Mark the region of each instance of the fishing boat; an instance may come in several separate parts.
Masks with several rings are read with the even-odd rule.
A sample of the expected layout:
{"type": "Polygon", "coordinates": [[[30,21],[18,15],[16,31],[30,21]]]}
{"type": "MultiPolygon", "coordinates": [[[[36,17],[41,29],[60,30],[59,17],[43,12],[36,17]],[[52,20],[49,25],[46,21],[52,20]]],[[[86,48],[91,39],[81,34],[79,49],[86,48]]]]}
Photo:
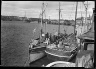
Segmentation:
{"type": "Polygon", "coordinates": [[[46,49],[45,45],[46,47],[46,43],[44,46],[44,43],[39,44],[41,45],[37,45],[37,47],[34,47],[29,50],[29,55],[30,59],[29,57],[31,63],[32,62],[37,60],[43,57],[44,57],[45,54],[44,51],[46,49]]]}
{"type": "MultiPolygon", "coordinates": [[[[59,3],[59,25],[58,34],[58,38],[56,42],[49,44],[46,48],[45,53],[46,53],[48,58],[55,61],[68,61],[74,56],[78,53],[77,52],[78,45],[76,41],[75,33],[73,34],[67,35],[65,38],[64,33],[62,37],[60,34],[61,34],[60,31],[60,9],[61,11],[60,6],[60,1],[59,3]]],[[[77,7],[76,6],[76,8],[77,8],[77,7]]],[[[75,28],[74,27],[74,29],[75,29],[75,28]]]]}
{"type": "MultiPolygon", "coordinates": [[[[40,36],[40,37],[36,39],[32,39],[29,45],[29,56],[30,62],[33,62],[45,56],[45,51],[44,51],[46,48],[46,40],[45,35],[42,31],[43,18],[43,14],[45,10],[44,11],[42,7],[42,13],[41,24],[41,28],[40,33],[41,31],[40,36]]],[[[43,5],[44,7],[44,2],[43,5]]],[[[47,42],[48,42],[48,41],[47,40],[47,42]]]]}
{"type": "Polygon", "coordinates": [[[77,44],[75,42],[65,43],[63,41],[59,41],[59,44],[57,45],[53,43],[53,44],[48,45],[45,51],[47,53],[47,57],[50,59],[52,59],[56,61],[58,60],[61,61],[69,61],[77,52],[77,44]],[[64,43],[64,44],[63,45],[63,43],[64,43]]]}

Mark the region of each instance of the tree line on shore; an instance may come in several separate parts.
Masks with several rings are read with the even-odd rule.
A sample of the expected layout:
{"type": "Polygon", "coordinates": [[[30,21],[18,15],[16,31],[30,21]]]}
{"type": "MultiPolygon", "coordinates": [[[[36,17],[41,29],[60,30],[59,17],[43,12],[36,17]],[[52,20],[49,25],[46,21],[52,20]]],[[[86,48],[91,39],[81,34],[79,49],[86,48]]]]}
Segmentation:
{"type": "MultiPolygon", "coordinates": [[[[1,20],[4,21],[24,21],[28,23],[35,22],[33,21],[40,23],[41,23],[41,18],[30,18],[24,17],[12,16],[2,16],[1,14],[1,20]]],[[[74,25],[75,21],[73,20],[60,20],[60,25],[74,25]]],[[[50,19],[52,20],[47,19],[43,19],[43,23],[46,23],[47,21],[47,24],[54,24],[58,25],[59,23],[59,21],[58,20],[54,20],[50,19]]]]}

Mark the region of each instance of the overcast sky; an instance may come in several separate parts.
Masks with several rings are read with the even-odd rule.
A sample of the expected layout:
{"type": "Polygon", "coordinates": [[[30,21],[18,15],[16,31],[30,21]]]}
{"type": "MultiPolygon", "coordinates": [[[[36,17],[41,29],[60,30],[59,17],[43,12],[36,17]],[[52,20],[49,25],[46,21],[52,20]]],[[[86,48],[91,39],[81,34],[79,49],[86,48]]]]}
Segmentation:
{"type": "MultiPolygon", "coordinates": [[[[43,1],[2,1],[2,8],[1,13],[2,15],[17,16],[24,17],[25,15],[25,11],[26,13],[26,17],[31,18],[29,17],[35,18],[39,18],[40,12],[41,14],[41,9],[43,1]]],[[[62,1],[60,2],[61,6],[60,8],[64,10],[61,10],[61,19],[75,19],[75,14],[76,6],[76,2],[64,1],[62,1]]],[[[48,4],[45,11],[46,17],[48,20],[50,15],[50,19],[58,19],[59,18],[59,14],[58,10],[55,10],[59,8],[59,2],[57,1],[44,1],[45,4],[48,4]]],[[[85,8],[83,3],[82,2],[78,2],[78,8],[77,17],[80,17],[81,16],[81,12],[82,12],[82,16],[86,17],[85,16],[85,8]]],[[[92,8],[96,7],[95,6],[95,2],[93,1],[88,1],[88,5],[89,3],[88,8],[88,13],[87,11],[89,17],[89,13],[91,16],[93,12],[92,8]]],[[[84,3],[87,4],[86,0],[84,3]]],[[[44,17],[45,19],[45,14],[44,17]]]]}

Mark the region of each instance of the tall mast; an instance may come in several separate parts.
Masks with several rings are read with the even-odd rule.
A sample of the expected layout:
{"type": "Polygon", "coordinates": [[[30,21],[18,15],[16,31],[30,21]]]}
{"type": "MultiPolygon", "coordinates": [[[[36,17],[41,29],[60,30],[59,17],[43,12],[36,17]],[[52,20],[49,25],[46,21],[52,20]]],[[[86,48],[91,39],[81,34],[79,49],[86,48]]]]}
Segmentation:
{"type": "Polygon", "coordinates": [[[1,10],[2,8],[2,0],[1,1],[1,10]]]}
{"type": "Polygon", "coordinates": [[[77,10],[78,2],[76,2],[76,7],[75,18],[75,23],[74,28],[75,40],[76,38],[76,30],[75,32],[76,26],[76,22],[77,14],[77,10]]]}
{"type": "Polygon", "coordinates": [[[91,18],[89,13],[90,23],[89,25],[91,25],[91,18]]]}
{"type": "MultiPolygon", "coordinates": [[[[87,14],[88,4],[88,0],[86,5],[85,3],[86,6],[85,7],[86,14],[85,21],[86,26],[87,24],[87,14]]],[[[88,31],[88,27],[87,25],[87,29],[88,31]]]]}
{"type": "Polygon", "coordinates": [[[60,34],[60,1],[59,4],[59,24],[58,35],[60,34]]]}
{"type": "Polygon", "coordinates": [[[45,22],[44,20],[45,24],[45,35],[46,33],[46,24],[47,26],[46,14],[45,15],[45,22]]]}
{"type": "Polygon", "coordinates": [[[88,25],[87,20],[87,16],[88,4],[88,0],[87,2],[86,13],[86,18],[87,30],[88,32],[88,25]]]}
{"type": "Polygon", "coordinates": [[[24,21],[26,20],[26,12],[25,10],[24,21]]]}
{"type": "Polygon", "coordinates": [[[42,35],[42,31],[43,19],[43,13],[44,1],[42,4],[42,9],[41,20],[41,33],[42,35]]]}
{"type": "Polygon", "coordinates": [[[25,18],[26,16],[26,10],[25,12],[25,18]]]}
{"type": "Polygon", "coordinates": [[[56,10],[59,10],[59,23],[58,32],[58,36],[60,32],[60,13],[62,9],[60,9],[60,1],[59,4],[59,9],[56,10]]]}
{"type": "Polygon", "coordinates": [[[46,19],[46,23],[45,26],[46,24],[45,28],[46,26],[45,30],[46,28],[45,33],[47,33],[47,23],[48,21],[46,19]]]}
{"type": "Polygon", "coordinates": [[[83,20],[82,13],[81,11],[81,15],[82,19],[81,17],[82,23],[82,27],[83,25],[83,20]]]}
{"type": "MultiPolygon", "coordinates": [[[[81,21],[83,27],[83,21],[82,10],[81,12],[81,18],[82,16],[81,21]]],[[[83,4],[80,5],[82,9],[82,7],[81,5],[83,4]]]]}

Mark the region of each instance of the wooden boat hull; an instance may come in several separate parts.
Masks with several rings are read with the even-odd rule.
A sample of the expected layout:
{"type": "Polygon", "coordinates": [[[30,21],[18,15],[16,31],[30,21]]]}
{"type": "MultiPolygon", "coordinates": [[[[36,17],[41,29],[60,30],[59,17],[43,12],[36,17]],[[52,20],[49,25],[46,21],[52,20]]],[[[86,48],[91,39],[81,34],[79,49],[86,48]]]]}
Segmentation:
{"type": "Polygon", "coordinates": [[[47,55],[47,58],[55,61],[68,61],[72,55],[70,56],[62,56],[50,53],[49,53],[45,51],[47,55]]]}
{"type": "Polygon", "coordinates": [[[71,52],[67,52],[61,51],[63,52],[53,50],[49,49],[51,50],[46,50],[45,52],[47,55],[48,59],[50,59],[56,61],[68,61],[77,53],[76,50],[78,49],[76,49],[71,52]]]}
{"type": "Polygon", "coordinates": [[[33,62],[45,56],[45,52],[43,51],[47,48],[45,46],[41,46],[39,47],[38,45],[38,47],[30,49],[29,52],[29,56],[30,62],[33,62]]]}
{"type": "Polygon", "coordinates": [[[45,53],[43,52],[39,52],[37,53],[30,53],[29,56],[30,62],[33,62],[43,57],[44,57],[45,53]]]}

